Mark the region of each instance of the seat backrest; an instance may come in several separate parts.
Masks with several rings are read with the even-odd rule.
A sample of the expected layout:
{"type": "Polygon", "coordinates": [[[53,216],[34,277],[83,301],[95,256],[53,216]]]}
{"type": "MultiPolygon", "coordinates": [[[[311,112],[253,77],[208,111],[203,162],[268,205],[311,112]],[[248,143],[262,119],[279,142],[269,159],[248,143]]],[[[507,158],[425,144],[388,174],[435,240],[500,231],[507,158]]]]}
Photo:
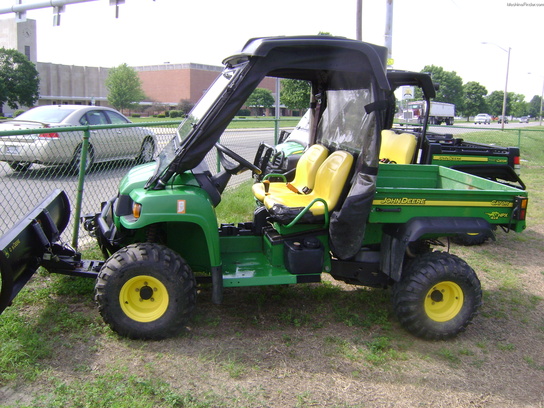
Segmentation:
{"type": "Polygon", "coordinates": [[[412,163],[416,148],[417,142],[415,135],[407,133],[398,134],[391,130],[383,130],[379,158],[382,159],[387,159],[398,164],[408,164],[412,163]]]}
{"type": "Polygon", "coordinates": [[[295,174],[294,178],[291,184],[301,191],[305,187],[312,189],[314,188],[316,174],[319,168],[328,156],[329,151],[325,146],[318,144],[314,144],[307,149],[297,162],[295,174]]]}
{"type": "Polygon", "coordinates": [[[353,163],[353,156],[349,153],[345,151],[335,151],[327,158],[319,168],[316,175],[314,190],[311,194],[315,197],[323,198],[326,202],[331,212],[336,205],[341,195],[351,170],[353,163]]]}

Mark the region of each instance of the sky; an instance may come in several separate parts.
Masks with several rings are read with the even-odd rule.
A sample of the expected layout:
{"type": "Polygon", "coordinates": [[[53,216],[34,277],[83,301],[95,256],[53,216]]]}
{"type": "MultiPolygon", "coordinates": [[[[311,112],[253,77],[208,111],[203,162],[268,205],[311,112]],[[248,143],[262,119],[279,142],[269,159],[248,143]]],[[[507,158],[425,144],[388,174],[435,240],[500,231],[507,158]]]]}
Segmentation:
{"type": "MultiPolygon", "coordinates": [[[[249,38],[265,36],[317,34],[323,32],[350,38],[356,38],[356,0],[196,0],[126,0],[119,8],[119,18],[115,18],[115,6],[110,6],[108,0],[67,5],[59,26],[53,26],[53,12],[51,8],[26,11],[27,18],[37,20],[38,61],[64,64],[111,67],[126,63],[131,66],[152,65],[167,63],[195,63],[220,65],[223,59],[241,49],[249,38]]],[[[395,69],[421,71],[425,65],[441,66],[447,71],[454,71],[466,82],[475,81],[485,86],[489,93],[505,88],[508,48],[511,48],[508,91],[525,95],[526,101],[542,93],[544,78],[544,54],[541,25],[544,20],[544,0],[393,0],[392,56],[395,69]]],[[[384,46],[386,0],[363,0],[362,15],[362,40],[384,46]]],[[[0,8],[12,6],[16,0],[0,0],[0,8]]],[[[44,3],[40,0],[23,0],[23,4],[44,3]]],[[[0,18],[14,17],[3,14],[0,18]]]]}

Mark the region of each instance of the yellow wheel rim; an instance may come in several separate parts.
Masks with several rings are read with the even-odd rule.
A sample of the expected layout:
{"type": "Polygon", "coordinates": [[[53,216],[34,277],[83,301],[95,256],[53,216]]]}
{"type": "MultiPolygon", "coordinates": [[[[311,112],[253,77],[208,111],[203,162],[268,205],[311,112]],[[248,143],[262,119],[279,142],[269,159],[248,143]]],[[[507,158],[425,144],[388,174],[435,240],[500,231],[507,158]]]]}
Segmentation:
{"type": "Polygon", "coordinates": [[[168,293],[165,286],[157,279],[153,277],[145,275],[141,275],[130,279],[122,287],[119,296],[120,305],[124,313],[130,318],[139,322],[150,322],[156,320],[162,316],[167,309],[169,301],[168,293]]]}
{"type": "Polygon", "coordinates": [[[445,322],[454,318],[460,311],[463,305],[464,300],[463,291],[459,285],[450,281],[443,281],[433,286],[428,292],[425,298],[424,305],[425,311],[428,317],[433,320],[439,322],[445,322]]]}

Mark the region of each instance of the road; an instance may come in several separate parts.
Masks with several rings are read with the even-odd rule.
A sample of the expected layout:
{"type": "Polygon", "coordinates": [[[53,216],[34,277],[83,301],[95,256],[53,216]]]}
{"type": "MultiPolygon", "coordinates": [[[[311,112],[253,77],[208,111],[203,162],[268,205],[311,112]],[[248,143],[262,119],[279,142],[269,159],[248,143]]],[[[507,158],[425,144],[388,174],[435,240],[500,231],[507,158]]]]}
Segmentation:
{"type": "MultiPolygon", "coordinates": [[[[453,133],[451,134],[462,133],[466,133],[483,131],[488,130],[497,130],[501,129],[501,124],[496,123],[496,122],[489,125],[476,125],[472,122],[460,121],[456,121],[453,126],[442,125],[438,126],[429,126],[429,131],[436,133],[442,134],[453,133]]],[[[515,122],[511,122],[504,125],[504,130],[521,129],[529,128],[540,125],[538,122],[522,123],[515,122]]]]}

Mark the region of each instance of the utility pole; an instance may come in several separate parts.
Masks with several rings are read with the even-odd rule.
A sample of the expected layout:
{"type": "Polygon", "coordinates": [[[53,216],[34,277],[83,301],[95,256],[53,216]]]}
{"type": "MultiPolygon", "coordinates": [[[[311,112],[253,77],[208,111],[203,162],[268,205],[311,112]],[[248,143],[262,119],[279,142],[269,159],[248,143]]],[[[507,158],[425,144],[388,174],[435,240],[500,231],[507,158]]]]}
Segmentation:
{"type": "Polygon", "coordinates": [[[362,0],[356,0],[357,5],[356,8],[356,39],[360,41],[362,41],[362,0]]]}
{"type": "Polygon", "coordinates": [[[391,61],[392,59],[392,37],[393,15],[393,0],[386,0],[386,11],[385,34],[385,46],[388,50],[388,60],[391,61]]]}

